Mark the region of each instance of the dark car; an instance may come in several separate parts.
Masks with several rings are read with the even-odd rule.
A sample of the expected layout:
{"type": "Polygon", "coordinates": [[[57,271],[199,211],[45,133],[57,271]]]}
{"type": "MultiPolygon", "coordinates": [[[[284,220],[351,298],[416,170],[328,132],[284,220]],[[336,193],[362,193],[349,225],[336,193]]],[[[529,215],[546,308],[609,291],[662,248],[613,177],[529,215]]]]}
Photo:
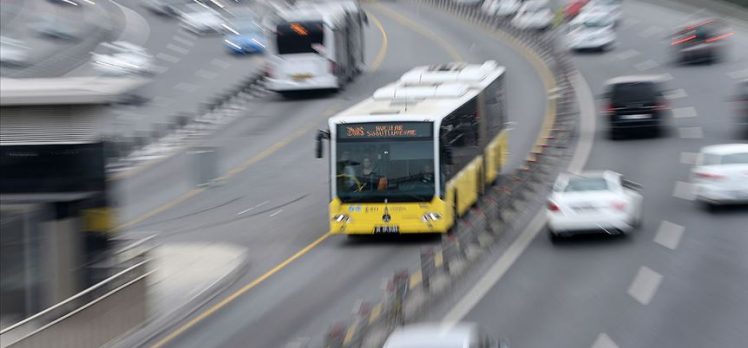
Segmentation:
{"type": "Polygon", "coordinates": [[[738,126],[744,135],[748,136],[748,78],[738,83],[737,87],[737,91],[734,100],[735,104],[736,102],[737,120],[738,126]]]}
{"type": "Polygon", "coordinates": [[[732,34],[724,23],[718,20],[712,19],[686,26],[679,30],[673,35],[671,44],[675,60],[678,63],[705,62],[713,63],[719,61],[726,48],[727,40],[732,34]]]}
{"type": "Polygon", "coordinates": [[[604,115],[608,120],[611,139],[618,139],[625,133],[633,133],[640,134],[645,131],[652,132],[656,135],[660,135],[667,125],[670,114],[670,109],[665,94],[663,78],[657,76],[622,76],[607,81],[604,96],[604,115]]]}

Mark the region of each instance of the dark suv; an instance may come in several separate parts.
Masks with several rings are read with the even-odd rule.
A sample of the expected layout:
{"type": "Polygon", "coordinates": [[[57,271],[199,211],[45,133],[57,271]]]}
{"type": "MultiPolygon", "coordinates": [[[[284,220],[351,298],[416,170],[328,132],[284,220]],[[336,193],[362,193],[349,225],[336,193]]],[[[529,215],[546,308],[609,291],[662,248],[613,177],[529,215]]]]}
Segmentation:
{"type": "Polygon", "coordinates": [[[726,47],[726,39],[732,35],[721,21],[712,19],[686,26],[679,30],[673,35],[671,44],[675,60],[678,63],[705,62],[713,63],[719,60],[726,47]]]}
{"type": "Polygon", "coordinates": [[[607,81],[604,96],[604,114],[608,119],[611,139],[618,139],[625,132],[653,131],[657,135],[661,134],[667,124],[670,112],[666,98],[662,79],[658,76],[626,76],[615,78],[607,81]]]}

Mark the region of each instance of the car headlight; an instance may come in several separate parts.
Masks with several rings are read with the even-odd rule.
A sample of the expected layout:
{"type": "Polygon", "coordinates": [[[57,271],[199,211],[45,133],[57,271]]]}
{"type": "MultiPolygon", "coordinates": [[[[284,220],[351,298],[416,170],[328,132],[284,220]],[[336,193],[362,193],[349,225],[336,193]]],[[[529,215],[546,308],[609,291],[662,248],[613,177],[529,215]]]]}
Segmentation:
{"type": "Polygon", "coordinates": [[[442,218],[441,214],[433,212],[428,212],[422,216],[422,221],[426,223],[439,220],[442,218]]]}
{"type": "Polygon", "coordinates": [[[342,222],[349,223],[351,222],[351,217],[345,214],[338,214],[334,216],[333,216],[332,220],[338,223],[344,223],[342,222]]]}

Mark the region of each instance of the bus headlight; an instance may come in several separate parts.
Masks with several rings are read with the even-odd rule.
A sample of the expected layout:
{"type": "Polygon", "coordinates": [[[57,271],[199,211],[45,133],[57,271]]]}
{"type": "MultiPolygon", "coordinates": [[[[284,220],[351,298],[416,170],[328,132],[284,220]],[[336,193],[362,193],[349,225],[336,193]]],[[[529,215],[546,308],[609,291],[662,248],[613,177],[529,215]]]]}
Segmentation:
{"type": "Polygon", "coordinates": [[[441,214],[433,212],[429,212],[425,214],[424,214],[422,218],[422,221],[427,223],[430,222],[439,220],[442,218],[441,214]]]}
{"type": "Polygon", "coordinates": [[[343,223],[341,222],[349,223],[351,220],[350,216],[349,216],[345,214],[338,214],[333,217],[332,220],[338,223],[343,223]]]}

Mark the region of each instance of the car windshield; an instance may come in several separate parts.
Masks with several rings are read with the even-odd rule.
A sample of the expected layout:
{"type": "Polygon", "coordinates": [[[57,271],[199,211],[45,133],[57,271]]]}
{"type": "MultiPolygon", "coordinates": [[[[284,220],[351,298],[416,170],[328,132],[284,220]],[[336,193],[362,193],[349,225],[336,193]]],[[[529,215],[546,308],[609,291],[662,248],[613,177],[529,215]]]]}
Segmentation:
{"type": "Polygon", "coordinates": [[[322,22],[299,22],[279,24],[276,28],[276,42],[279,55],[281,54],[319,53],[315,49],[315,45],[322,45],[324,38],[324,31],[322,22]]]}
{"type": "Polygon", "coordinates": [[[566,192],[577,192],[600,191],[605,191],[609,189],[607,181],[603,178],[597,177],[593,178],[587,177],[570,178],[567,184],[563,191],[566,192]]]}
{"type": "Polygon", "coordinates": [[[657,94],[655,83],[647,82],[633,82],[631,83],[625,83],[617,84],[612,87],[610,96],[612,101],[616,104],[624,104],[640,102],[653,102],[657,94]]]}
{"type": "Polygon", "coordinates": [[[434,157],[434,143],[431,133],[432,124],[425,122],[407,122],[405,127],[416,131],[410,135],[403,136],[384,133],[373,133],[374,130],[387,132],[397,126],[390,125],[370,124],[366,126],[339,125],[336,146],[336,170],[337,196],[344,202],[381,202],[385,200],[397,202],[430,201],[435,194],[434,157]],[[360,136],[350,133],[351,128],[355,131],[361,130],[360,136]]]}
{"type": "Polygon", "coordinates": [[[727,154],[720,156],[706,157],[705,162],[708,160],[715,163],[704,163],[707,164],[720,164],[724,165],[731,164],[748,164],[748,152],[741,153],[737,153],[727,154]]]}

